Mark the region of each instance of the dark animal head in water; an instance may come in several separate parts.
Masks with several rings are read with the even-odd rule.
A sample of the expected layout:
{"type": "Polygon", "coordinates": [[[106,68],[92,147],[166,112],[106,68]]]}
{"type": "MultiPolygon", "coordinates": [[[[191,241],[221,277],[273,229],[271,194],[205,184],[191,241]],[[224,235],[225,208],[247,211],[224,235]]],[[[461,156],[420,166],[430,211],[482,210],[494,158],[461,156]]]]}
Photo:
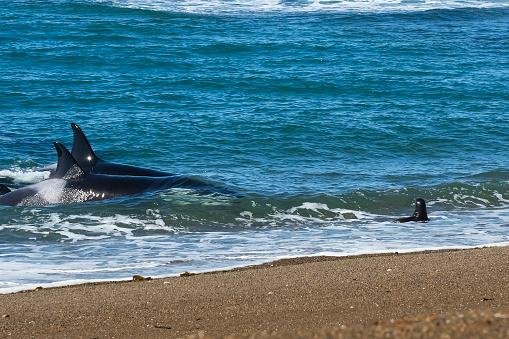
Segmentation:
{"type": "Polygon", "coordinates": [[[410,222],[408,221],[424,222],[429,221],[425,200],[421,198],[417,198],[415,204],[415,208],[414,212],[412,216],[400,218],[396,221],[401,222],[410,222]]]}

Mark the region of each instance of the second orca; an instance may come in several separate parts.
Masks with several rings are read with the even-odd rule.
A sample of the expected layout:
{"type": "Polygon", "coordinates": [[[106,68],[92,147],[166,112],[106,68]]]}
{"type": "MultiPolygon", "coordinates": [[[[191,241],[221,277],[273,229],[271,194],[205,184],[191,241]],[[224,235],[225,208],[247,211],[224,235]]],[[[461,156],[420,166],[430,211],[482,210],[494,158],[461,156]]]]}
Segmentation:
{"type": "MultiPolygon", "coordinates": [[[[97,156],[87,138],[81,128],[76,123],[71,123],[71,127],[73,131],[73,145],[71,153],[73,157],[81,168],[88,173],[101,174],[116,175],[162,177],[169,176],[173,176],[174,174],[157,170],[134,166],[114,163],[104,160],[97,156]]],[[[42,170],[50,170],[50,178],[54,177],[54,174],[56,170],[56,165],[52,165],[44,168],[42,170]]]]}

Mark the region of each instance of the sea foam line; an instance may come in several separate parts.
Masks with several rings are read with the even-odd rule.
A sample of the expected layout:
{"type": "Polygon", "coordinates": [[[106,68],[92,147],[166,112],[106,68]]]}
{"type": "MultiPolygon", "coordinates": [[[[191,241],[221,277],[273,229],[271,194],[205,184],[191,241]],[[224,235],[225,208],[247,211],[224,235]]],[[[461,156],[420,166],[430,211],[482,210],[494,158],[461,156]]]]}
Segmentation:
{"type": "MultiPolygon", "coordinates": [[[[318,257],[322,256],[339,257],[357,256],[375,254],[410,253],[417,253],[427,251],[456,250],[460,250],[493,247],[502,247],[509,246],[509,242],[501,242],[497,243],[491,243],[469,246],[451,246],[429,247],[398,248],[377,250],[373,249],[369,251],[364,250],[348,252],[329,252],[325,251],[308,255],[292,256],[276,256],[270,259],[258,260],[238,265],[222,266],[212,269],[193,270],[192,273],[199,274],[230,270],[247,267],[260,265],[284,259],[292,259],[300,257],[318,257]]],[[[9,282],[4,282],[0,283],[0,294],[6,294],[24,291],[33,290],[37,288],[51,288],[101,282],[131,281],[133,277],[120,277],[117,279],[73,279],[40,284],[34,283],[23,284],[15,286],[9,282]]],[[[155,275],[150,278],[161,279],[175,277],[179,276],[182,272],[173,272],[175,273],[164,275],[155,275]]]]}
{"type": "Polygon", "coordinates": [[[5,170],[0,170],[0,177],[8,178],[12,179],[15,183],[28,184],[36,183],[44,180],[48,179],[50,175],[50,171],[36,171],[16,169],[9,169],[5,170]]]}
{"type": "Polygon", "coordinates": [[[509,7],[509,3],[502,1],[456,0],[429,0],[419,1],[397,0],[281,0],[235,0],[231,1],[223,0],[154,0],[150,1],[136,0],[97,0],[98,3],[104,3],[118,7],[148,10],[174,12],[202,14],[236,14],[258,12],[318,12],[322,11],[345,12],[380,12],[403,11],[422,11],[440,9],[483,8],[498,8],[509,7]]]}

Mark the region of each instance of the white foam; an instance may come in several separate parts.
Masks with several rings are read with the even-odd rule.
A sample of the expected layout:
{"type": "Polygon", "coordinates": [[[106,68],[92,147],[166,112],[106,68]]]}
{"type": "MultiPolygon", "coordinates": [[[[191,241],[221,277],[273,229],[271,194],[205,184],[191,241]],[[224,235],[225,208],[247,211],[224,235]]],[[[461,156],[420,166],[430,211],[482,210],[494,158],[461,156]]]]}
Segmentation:
{"type": "Polygon", "coordinates": [[[496,191],[495,191],[493,195],[501,202],[504,203],[509,203],[509,199],[505,199],[502,194],[496,191]]]}
{"type": "MultiPolygon", "coordinates": [[[[250,261],[243,264],[219,266],[212,270],[206,268],[190,270],[194,273],[203,273],[217,271],[229,270],[250,265],[258,265],[282,259],[290,259],[304,256],[308,257],[331,256],[342,257],[346,256],[370,254],[399,253],[406,253],[419,252],[431,250],[443,250],[466,249],[471,249],[483,247],[500,247],[509,246],[509,241],[505,242],[489,243],[480,245],[470,246],[446,246],[424,247],[411,247],[403,248],[399,247],[389,248],[374,248],[354,250],[349,252],[323,251],[311,254],[295,255],[282,255],[250,261]]],[[[89,283],[115,281],[131,281],[133,276],[123,276],[113,279],[70,279],[46,283],[31,283],[21,284],[8,281],[0,282],[0,294],[16,293],[20,291],[33,290],[40,287],[47,288],[68,286],[89,283]]],[[[152,278],[166,278],[178,276],[182,271],[169,274],[153,275],[152,278]]],[[[97,273],[101,270],[81,270],[81,272],[86,271],[97,273]]],[[[128,268],[140,268],[134,266],[128,268]]]]}
{"type": "Polygon", "coordinates": [[[15,183],[30,184],[39,182],[48,179],[50,175],[50,171],[35,171],[16,169],[10,170],[0,170],[0,177],[12,178],[15,183]]]}
{"type": "MultiPolygon", "coordinates": [[[[150,231],[161,231],[175,233],[179,232],[178,228],[166,225],[166,224],[159,211],[148,209],[146,217],[140,217],[118,214],[107,216],[98,216],[90,214],[77,215],[73,214],[69,215],[63,215],[59,213],[47,213],[43,210],[33,209],[22,211],[21,220],[23,222],[15,224],[6,224],[0,225],[0,230],[16,230],[26,232],[32,235],[28,237],[32,240],[37,240],[42,239],[51,234],[61,236],[61,242],[69,242],[74,243],[86,241],[108,239],[114,237],[119,237],[123,238],[127,241],[132,240],[136,241],[137,237],[135,231],[139,230],[150,231]]],[[[144,238],[149,239],[150,235],[145,235],[144,238]]]]}
{"type": "Polygon", "coordinates": [[[230,13],[271,12],[308,12],[329,11],[346,12],[350,11],[363,12],[412,11],[422,11],[436,9],[482,8],[508,7],[509,3],[505,1],[457,0],[310,0],[306,1],[278,0],[158,0],[147,1],[140,0],[99,0],[97,2],[111,4],[115,6],[148,10],[193,13],[207,13],[211,14],[230,13]]]}
{"type": "Polygon", "coordinates": [[[330,208],[327,204],[319,203],[305,202],[300,205],[290,208],[286,211],[277,213],[273,215],[274,218],[282,220],[286,219],[291,220],[305,222],[311,221],[315,223],[328,223],[331,221],[344,221],[366,219],[372,219],[376,217],[381,217],[378,215],[362,211],[340,208],[330,208]]]}
{"type": "Polygon", "coordinates": [[[201,220],[191,220],[191,224],[203,225],[195,229],[179,231],[180,219],[189,222],[190,215],[182,215],[163,204],[155,204],[141,211],[128,208],[122,212],[116,210],[110,214],[103,209],[97,214],[91,210],[81,213],[79,208],[66,208],[67,212],[57,212],[53,209],[24,209],[13,223],[9,221],[0,226],[2,234],[10,235],[11,229],[16,236],[27,232],[26,238],[35,238],[21,243],[15,242],[0,248],[0,274],[3,278],[0,293],[6,293],[38,286],[56,286],[74,283],[109,280],[121,280],[134,274],[149,276],[170,276],[186,271],[207,271],[249,265],[289,257],[323,255],[349,255],[373,253],[412,251],[428,249],[459,248],[509,244],[509,211],[503,207],[446,211],[434,209],[430,212],[431,223],[394,223],[392,217],[332,207],[325,203],[300,202],[283,209],[261,203],[257,205],[261,210],[246,207],[237,211],[234,231],[206,224],[201,220]],[[153,234],[139,231],[156,230],[153,234]]]}
{"type": "MultiPolygon", "coordinates": [[[[5,294],[14,293],[22,291],[26,291],[33,290],[40,287],[44,288],[48,288],[61,287],[75,285],[88,283],[92,283],[110,281],[107,279],[70,279],[72,280],[67,280],[49,283],[45,283],[37,284],[32,283],[20,285],[15,284],[15,286],[3,287],[0,284],[0,294],[5,294]]],[[[132,280],[132,276],[131,278],[120,278],[114,281],[125,281],[132,280]]]]}

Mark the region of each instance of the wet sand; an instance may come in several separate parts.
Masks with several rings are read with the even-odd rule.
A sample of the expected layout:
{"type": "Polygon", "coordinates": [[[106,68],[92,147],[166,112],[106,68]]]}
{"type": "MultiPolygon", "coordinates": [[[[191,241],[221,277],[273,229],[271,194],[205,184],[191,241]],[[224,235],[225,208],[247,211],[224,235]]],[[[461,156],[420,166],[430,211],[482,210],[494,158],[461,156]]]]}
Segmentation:
{"type": "Polygon", "coordinates": [[[261,338],[272,337],[288,338],[297,337],[336,338],[391,337],[469,337],[498,338],[509,337],[509,246],[465,250],[434,251],[404,254],[369,255],[350,257],[330,257],[300,258],[280,261],[269,264],[229,271],[162,279],[80,285],[0,295],[0,337],[80,337],[84,338],[121,337],[185,337],[196,338],[224,336],[261,338]]]}

